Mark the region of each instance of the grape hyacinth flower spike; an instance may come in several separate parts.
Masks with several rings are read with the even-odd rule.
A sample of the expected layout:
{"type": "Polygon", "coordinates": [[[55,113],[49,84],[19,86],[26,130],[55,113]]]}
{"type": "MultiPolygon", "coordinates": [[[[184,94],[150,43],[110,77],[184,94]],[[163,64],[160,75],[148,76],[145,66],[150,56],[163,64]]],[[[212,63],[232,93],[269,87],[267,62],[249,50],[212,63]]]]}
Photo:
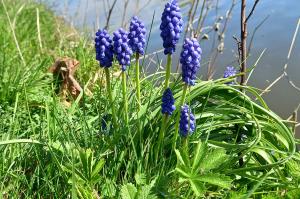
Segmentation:
{"type": "MultiPolygon", "coordinates": [[[[227,66],[224,72],[223,78],[228,78],[236,75],[237,71],[236,70],[233,66],[227,66]]],[[[232,82],[229,82],[225,83],[230,85],[235,83],[233,82],[235,81],[230,81],[232,82]]]]}
{"type": "Polygon", "coordinates": [[[185,138],[190,134],[192,134],[195,130],[195,118],[193,114],[191,112],[188,105],[184,105],[181,107],[180,122],[180,135],[185,138]]]}
{"type": "Polygon", "coordinates": [[[122,71],[126,71],[127,66],[131,65],[130,64],[130,58],[132,54],[132,51],[129,45],[129,41],[128,34],[124,29],[120,28],[120,29],[114,32],[113,35],[113,49],[116,56],[116,58],[121,67],[122,71]]]}
{"type": "Polygon", "coordinates": [[[174,53],[176,45],[179,40],[183,27],[183,22],[182,17],[180,12],[180,8],[177,4],[177,0],[172,0],[166,4],[163,13],[162,13],[160,29],[161,31],[160,37],[161,36],[163,40],[164,53],[165,55],[174,53]]]}
{"type": "Polygon", "coordinates": [[[183,49],[180,56],[180,62],[182,66],[182,79],[185,84],[189,86],[193,86],[195,84],[196,74],[200,68],[200,64],[202,51],[198,42],[195,38],[189,39],[188,38],[184,40],[183,49]]]}
{"type": "Polygon", "coordinates": [[[126,31],[121,28],[120,29],[114,32],[113,40],[114,44],[113,43],[114,51],[115,55],[118,62],[121,67],[122,73],[122,89],[124,104],[124,118],[127,125],[128,125],[128,105],[126,91],[126,69],[130,64],[130,60],[132,53],[132,51],[129,45],[129,41],[128,34],[126,31]]]}
{"type": "Polygon", "coordinates": [[[129,36],[128,34],[129,40],[129,44],[133,52],[137,53],[141,55],[144,55],[144,50],[146,42],[146,29],[144,23],[140,20],[139,20],[137,16],[134,16],[131,21],[129,29],[129,36]]]}
{"type": "Polygon", "coordinates": [[[139,66],[139,59],[140,55],[144,55],[144,50],[146,42],[146,29],[143,22],[139,20],[137,16],[134,16],[131,21],[129,29],[129,36],[128,34],[129,40],[129,44],[132,50],[135,54],[136,60],[136,69],[135,73],[136,87],[136,93],[138,108],[138,113],[140,110],[141,103],[140,96],[140,91],[139,66]]]}
{"type": "Polygon", "coordinates": [[[100,64],[100,67],[110,67],[112,66],[113,58],[113,48],[112,41],[108,33],[104,28],[103,30],[99,30],[96,32],[95,39],[96,61],[97,60],[98,60],[100,64]]]}
{"type": "Polygon", "coordinates": [[[162,113],[168,115],[172,115],[173,112],[176,108],[174,104],[175,102],[175,100],[173,96],[172,92],[170,88],[167,88],[164,92],[162,98],[162,113]]]}
{"type": "Polygon", "coordinates": [[[113,59],[113,48],[112,41],[108,33],[105,29],[101,30],[98,30],[95,35],[95,44],[96,56],[96,60],[98,60],[100,64],[100,67],[103,67],[105,72],[106,78],[106,86],[109,100],[112,113],[113,124],[116,129],[117,127],[117,122],[114,105],[113,104],[113,99],[110,82],[110,76],[109,69],[112,65],[113,59]]]}
{"type": "MultiPolygon", "coordinates": [[[[195,84],[196,76],[197,73],[200,68],[200,64],[202,51],[198,42],[197,39],[193,38],[192,39],[186,38],[184,42],[182,51],[180,57],[180,62],[182,66],[182,80],[184,83],[182,94],[182,97],[179,106],[183,106],[185,99],[187,93],[188,87],[192,86],[195,84]]],[[[178,134],[179,127],[180,115],[178,115],[176,121],[175,128],[175,132],[174,136],[173,145],[175,147],[178,134]]]]}
{"type": "Polygon", "coordinates": [[[182,31],[183,27],[183,23],[182,16],[180,12],[180,8],[177,3],[177,0],[172,0],[166,4],[164,10],[162,14],[160,27],[161,33],[160,35],[163,41],[164,53],[167,57],[166,73],[165,78],[165,84],[164,89],[166,89],[169,87],[169,83],[170,79],[172,59],[171,57],[174,52],[175,52],[176,46],[180,38],[180,35],[182,31]]]}

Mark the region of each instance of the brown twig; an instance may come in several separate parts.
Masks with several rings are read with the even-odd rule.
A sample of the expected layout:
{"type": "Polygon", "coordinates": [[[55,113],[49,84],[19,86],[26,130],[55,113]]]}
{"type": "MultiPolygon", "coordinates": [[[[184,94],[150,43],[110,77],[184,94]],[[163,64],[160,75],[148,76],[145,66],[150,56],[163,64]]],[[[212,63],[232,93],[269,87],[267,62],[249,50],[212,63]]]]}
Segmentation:
{"type": "Polygon", "coordinates": [[[246,73],[245,75],[247,65],[246,64],[246,60],[247,50],[246,46],[247,32],[246,12],[246,0],[242,0],[241,3],[241,17],[240,22],[241,28],[240,26],[241,31],[240,36],[241,48],[240,47],[241,53],[240,61],[241,65],[241,69],[240,70],[243,75],[241,75],[241,79],[240,84],[243,85],[244,85],[246,78],[246,73]]]}
{"type": "Polygon", "coordinates": [[[130,0],[125,0],[124,3],[124,8],[123,12],[122,19],[121,27],[125,28],[125,19],[128,5],[129,1],[130,0]]]}
{"type": "Polygon", "coordinates": [[[300,24],[300,19],[299,17],[298,21],[293,37],[291,43],[288,54],[287,56],[285,65],[284,65],[282,74],[278,77],[268,86],[260,93],[260,97],[261,96],[268,91],[269,91],[270,88],[282,78],[285,77],[288,79],[290,85],[297,90],[300,91],[300,88],[295,85],[290,79],[287,72],[288,65],[291,54],[294,47],[297,36],[299,30],[300,24]]]}
{"type": "Polygon", "coordinates": [[[271,15],[267,15],[255,28],[251,36],[251,37],[248,48],[247,53],[247,57],[249,56],[252,46],[254,38],[255,35],[257,31],[264,23],[269,17],[271,15]]]}
{"type": "Polygon", "coordinates": [[[108,29],[109,28],[109,24],[112,12],[114,8],[117,1],[118,0],[114,0],[113,4],[112,5],[109,10],[106,21],[105,29],[108,29]]]}
{"type": "Polygon", "coordinates": [[[259,1],[260,0],[255,0],[255,2],[249,14],[246,19],[245,23],[247,23],[247,22],[250,18],[254,12],[255,9],[259,1]]]}
{"type": "Polygon", "coordinates": [[[214,53],[209,62],[207,77],[208,80],[211,79],[214,74],[214,67],[217,60],[218,56],[222,51],[222,49],[218,47],[222,45],[224,46],[224,42],[225,34],[228,24],[231,14],[235,5],[236,5],[236,2],[237,1],[233,0],[231,5],[228,11],[227,12],[226,17],[224,23],[224,25],[222,29],[218,34],[219,44],[217,49],[214,49],[214,53]]]}

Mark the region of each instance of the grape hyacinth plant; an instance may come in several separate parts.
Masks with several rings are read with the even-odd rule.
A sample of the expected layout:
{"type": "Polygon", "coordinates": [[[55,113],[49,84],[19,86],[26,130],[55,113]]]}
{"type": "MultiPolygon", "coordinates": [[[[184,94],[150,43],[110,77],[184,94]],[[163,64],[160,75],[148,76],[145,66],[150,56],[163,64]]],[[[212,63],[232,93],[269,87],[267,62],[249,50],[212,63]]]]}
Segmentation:
{"type": "Polygon", "coordinates": [[[167,55],[167,63],[166,70],[165,85],[164,89],[167,89],[169,86],[169,84],[171,69],[172,58],[171,57],[173,53],[174,53],[176,49],[176,45],[180,39],[180,35],[182,31],[183,27],[183,22],[180,10],[180,8],[177,3],[177,0],[172,0],[166,4],[164,10],[162,14],[160,28],[161,32],[160,36],[162,37],[164,50],[164,54],[167,55]]]}
{"type": "MultiPolygon", "coordinates": [[[[224,72],[223,78],[229,78],[236,75],[237,71],[236,70],[233,66],[227,66],[224,72]]],[[[234,79],[233,81],[226,83],[230,85],[233,84],[234,84],[234,79]]]]}
{"type": "Polygon", "coordinates": [[[126,124],[128,125],[128,106],[126,90],[126,69],[130,64],[130,60],[132,53],[132,51],[129,45],[129,41],[128,34],[124,29],[120,28],[120,29],[114,32],[113,35],[113,47],[116,58],[118,62],[121,67],[122,73],[122,89],[124,104],[124,116],[126,124]]]}
{"type": "Polygon", "coordinates": [[[136,94],[138,105],[138,111],[140,111],[141,102],[140,98],[140,90],[139,67],[139,59],[140,55],[144,55],[144,50],[146,42],[146,30],[145,26],[143,22],[139,20],[137,16],[134,16],[131,21],[129,29],[129,36],[128,34],[129,40],[129,44],[132,50],[135,54],[136,62],[136,88],[136,94]]]}
{"type": "Polygon", "coordinates": [[[95,40],[96,60],[98,60],[99,61],[100,67],[104,68],[106,79],[106,85],[109,101],[111,107],[113,122],[115,129],[117,126],[117,121],[116,116],[115,109],[113,105],[113,99],[110,82],[111,82],[110,77],[109,69],[112,65],[113,59],[113,48],[112,41],[106,29],[100,30],[100,29],[96,32],[95,36],[95,40]]]}
{"type": "MultiPolygon", "coordinates": [[[[197,39],[193,38],[192,39],[186,38],[184,42],[182,51],[180,57],[180,62],[182,66],[182,80],[184,83],[182,97],[179,105],[180,107],[184,104],[187,91],[188,87],[193,86],[195,83],[196,75],[198,71],[200,68],[200,64],[202,51],[198,42],[197,39]]],[[[173,145],[175,147],[178,134],[180,115],[178,115],[176,121],[175,127],[175,131],[173,145]]]]}

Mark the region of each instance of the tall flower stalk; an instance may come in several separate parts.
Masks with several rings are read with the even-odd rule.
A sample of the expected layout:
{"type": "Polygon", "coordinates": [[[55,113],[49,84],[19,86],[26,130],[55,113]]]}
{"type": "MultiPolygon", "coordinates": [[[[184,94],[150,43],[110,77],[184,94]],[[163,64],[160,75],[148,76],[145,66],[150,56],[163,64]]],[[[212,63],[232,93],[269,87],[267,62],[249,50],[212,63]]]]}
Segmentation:
{"type": "MultiPolygon", "coordinates": [[[[187,91],[189,87],[194,85],[195,83],[196,75],[200,67],[200,64],[202,51],[198,42],[195,38],[190,39],[186,38],[184,42],[182,51],[180,57],[180,62],[182,66],[182,81],[184,82],[181,101],[180,102],[179,107],[182,107],[185,102],[187,91]]],[[[178,114],[176,120],[175,126],[175,130],[173,142],[173,146],[175,149],[178,135],[179,126],[180,118],[180,114],[178,114]]]]}
{"type": "Polygon", "coordinates": [[[124,119],[127,126],[129,121],[128,118],[128,102],[127,98],[126,79],[126,69],[130,64],[130,58],[132,54],[132,50],[129,46],[129,42],[128,33],[124,30],[121,27],[120,29],[114,32],[113,35],[113,47],[116,58],[118,62],[121,67],[122,72],[122,90],[124,106],[124,119]]]}
{"type": "Polygon", "coordinates": [[[146,30],[143,22],[139,20],[137,16],[134,16],[131,21],[130,24],[129,33],[128,38],[129,36],[129,44],[133,52],[135,53],[136,63],[135,77],[136,83],[136,95],[138,106],[138,111],[140,111],[141,104],[140,89],[140,70],[139,61],[140,55],[144,55],[144,51],[146,40],[146,30]]]}
{"type": "Polygon", "coordinates": [[[162,105],[161,105],[163,117],[162,122],[162,124],[159,135],[157,151],[156,152],[156,159],[158,159],[158,155],[161,150],[161,148],[163,141],[165,129],[168,121],[168,117],[174,112],[176,108],[175,105],[175,100],[173,96],[173,94],[170,88],[167,88],[164,92],[162,98],[162,105]]]}
{"type": "Polygon", "coordinates": [[[172,59],[172,55],[176,49],[176,44],[178,43],[183,27],[183,22],[181,13],[180,8],[177,3],[177,0],[172,0],[166,4],[163,12],[161,18],[161,22],[160,27],[161,33],[160,35],[163,41],[164,53],[167,57],[167,60],[165,78],[164,87],[163,102],[162,106],[163,110],[163,115],[161,127],[159,135],[158,147],[157,151],[160,151],[160,149],[165,130],[167,125],[168,118],[171,114],[164,110],[165,103],[164,100],[169,94],[173,98],[171,90],[169,89],[169,85],[171,74],[172,59]]]}
{"type": "Polygon", "coordinates": [[[105,29],[102,30],[99,30],[96,32],[95,39],[96,60],[98,60],[101,68],[104,68],[106,79],[106,86],[110,105],[112,113],[113,124],[116,129],[118,126],[116,116],[115,107],[113,103],[113,97],[111,88],[111,84],[109,68],[112,66],[113,58],[113,48],[112,41],[109,35],[105,29]]]}
{"type": "Polygon", "coordinates": [[[172,0],[166,4],[163,13],[162,13],[160,29],[161,31],[160,37],[161,36],[163,40],[164,54],[167,55],[166,75],[165,76],[164,90],[166,90],[169,86],[171,71],[172,59],[172,55],[175,51],[176,44],[177,44],[180,37],[180,33],[182,32],[183,23],[182,18],[180,11],[180,8],[177,3],[177,0],[172,0]]]}

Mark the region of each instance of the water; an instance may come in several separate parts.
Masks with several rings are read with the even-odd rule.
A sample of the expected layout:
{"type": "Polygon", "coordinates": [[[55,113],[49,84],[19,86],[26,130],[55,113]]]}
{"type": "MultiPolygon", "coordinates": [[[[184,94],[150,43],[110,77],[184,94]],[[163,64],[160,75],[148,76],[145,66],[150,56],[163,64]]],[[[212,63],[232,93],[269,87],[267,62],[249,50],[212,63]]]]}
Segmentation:
{"type": "MultiPolygon", "coordinates": [[[[252,66],[265,48],[266,50],[255,71],[249,81],[249,85],[261,88],[265,88],[281,74],[283,69],[298,19],[300,16],[300,0],[262,0],[259,3],[252,17],[249,21],[248,26],[249,36],[248,43],[255,27],[265,18],[268,17],[264,24],[257,30],[252,47],[250,56],[248,59],[248,66],[252,66]]],[[[52,7],[58,15],[62,16],[80,30],[89,30],[91,37],[98,27],[104,27],[108,10],[107,2],[112,4],[114,0],[46,0],[48,5],[52,7]]],[[[295,42],[295,46],[290,58],[287,71],[289,79],[285,77],[272,87],[272,91],[264,95],[264,97],[271,109],[284,118],[288,118],[300,102],[300,91],[292,87],[288,80],[292,80],[295,85],[300,87],[300,69],[299,65],[300,61],[300,33],[295,42]]],[[[154,20],[150,42],[148,49],[148,53],[154,52],[161,49],[162,45],[159,28],[160,17],[166,1],[156,0],[129,0],[125,21],[128,22],[131,16],[137,14],[145,23],[149,31],[153,14],[154,20]]],[[[236,59],[237,51],[237,46],[236,41],[232,38],[233,34],[239,37],[240,31],[240,24],[239,19],[240,11],[239,0],[232,12],[231,18],[227,27],[224,41],[225,47],[223,53],[219,55],[215,64],[216,68],[215,78],[221,77],[223,71],[226,66],[232,64],[237,67],[236,59]]],[[[231,7],[231,0],[219,0],[219,5],[217,10],[213,8],[208,14],[204,25],[209,26],[213,25],[216,17],[222,16],[225,18],[227,10],[231,7]]],[[[122,25],[123,10],[125,1],[118,0],[111,17],[109,31],[113,31],[122,25]]],[[[210,55],[214,32],[210,32],[210,40],[202,40],[201,44],[204,53],[202,63],[207,63],[210,55]]],[[[208,65],[204,64],[199,75],[205,78],[208,65]]],[[[162,59],[165,64],[165,58],[162,53],[158,53],[153,60],[162,59]]],[[[253,4],[254,0],[250,0],[246,2],[249,10],[253,4]]],[[[186,17],[188,10],[186,6],[183,10],[186,17]]],[[[179,44],[176,56],[178,56],[181,44],[179,44]]],[[[298,127],[297,136],[300,137],[300,129],[298,127]]],[[[174,71],[178,63],[174,63],[174,71]]],[[[200,11],[201,0],[198,9],[200,11]]],[[[210,0],[216,2],[218,0],[210,0]]]]}

